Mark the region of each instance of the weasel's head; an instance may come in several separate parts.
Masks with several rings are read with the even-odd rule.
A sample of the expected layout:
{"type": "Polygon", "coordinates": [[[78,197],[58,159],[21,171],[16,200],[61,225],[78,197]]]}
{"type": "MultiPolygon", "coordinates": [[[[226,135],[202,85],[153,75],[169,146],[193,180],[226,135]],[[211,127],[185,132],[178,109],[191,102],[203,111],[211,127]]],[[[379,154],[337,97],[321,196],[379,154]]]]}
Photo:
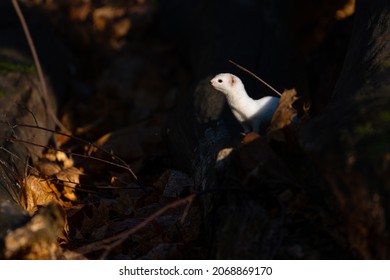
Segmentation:
{"type": "Polygon", "coordinates": [[[242,83],[240,79],[236,76],[232,74],[228,73],[217,74],[213,79],[210,80],[211,87],[212,86],[217,90],[225,94],[230,94],[242,87],[242,83]]]}

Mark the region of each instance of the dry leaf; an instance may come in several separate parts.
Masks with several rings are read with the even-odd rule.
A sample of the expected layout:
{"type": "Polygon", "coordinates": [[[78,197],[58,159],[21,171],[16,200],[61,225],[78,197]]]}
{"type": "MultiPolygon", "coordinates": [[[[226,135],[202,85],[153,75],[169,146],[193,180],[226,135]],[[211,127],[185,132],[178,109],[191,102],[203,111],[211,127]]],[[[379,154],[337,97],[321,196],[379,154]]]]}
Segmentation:
{"type": "Polygon", "coordinates": [[[298,112],[294,109],[293,104],[298,98],[296,95],[297,93],[295,89],[291,89],[289,90],[285,90],[280,98],[278,106],[272,118],[271,123],[267,131],[267,141],[274,140],[281,142],[285,142],[286,140],[285,135],[283,131],[283,128],[290,126],[294,120],[298,112]]]}
{"type": "Polygon", "coordinates": [[[56,202],[61,204],[61,200],[59,198],[60,194],[55,186],[47,181],[34,176],[26,176],[24,183],[24,192],[26,200],[26,209],[29,214],[32,214],[36,212],[39,206],[46,205],[52,202],[56,202]]]}
{"type": "Polygon", "coordinates": [[[132,25],[131,20],[127,18],[123,18],[119,20],[112,24],[112,29],[115,38],[119,38],[125,36],[129,31],[132,25]]]}
{"type": "Polygon", "coordinates": [[[109,23],[110,23],[116,18],[122,17],[126,14],[126,10],[123,8],[116,8],[109,6],[104,6],[99,8],[98,8],[93,11],[93,22],[94,26],[98,31],[102,31],[106,29],[109,23]]]}
{"type": "Polygon", "coordinates": [[[336,11],[336,19],[341,20],[342,20],[354,14],[355,10],[355,0],[349,0],[342,8],[336,11]]]}
{"type": "MultiPolygon", "coordinates": [[[[49,150],[48,152],[42,155],[42,159],[40,161],[44,163],[48,162],[58,163],[62,163],[62,167],[64,168],[68,168],[74,165],[74,163],[73,159],[68,157],[68,156],[65,152],[61,151],[49,150]]],[[[37,165],[38,165],[42,164],[38,162],[37,165]]]]}
{"type": "Polygon", "coordinates": [[[55,152],[56,151],[50,150],[48,152],[42,155],[42,158],[46,159],[50,161],[55,162],[57,160],[55,152]]]}
{"type": "Polygon", "coordinates": [[[75,193],[76,187],[79,183],[80,183],[79,178],[82,173],[80,170],[75,167],[71,167],[64,170],[63,170],[56,174],[57,179],[61,181],[64,187],[62,193],[65,197],[71,201],[76,201],[77,197],[75,193]]]}
{"type": "Polygon", "coordinates": [[[88,1],[84,0],[80,0],[78,1],[72,1],[69,8],[69,17],[71,20],[80,21],[85,21],[89,15],[91,11],[91,1],[89,0],[88,1]]]}
{"type": "Polygon", "coordinates": [[[57,163],[44,159],[42,159],[37,162],[34,165],[38,170],[40,174],[48,177],[56,174],[61,171],[61,167],[57,163]]]}
{"type": "Polygon", "coordinates": [[[56,152],[56,157],[57,161],[62,162],[63,166],[63,168],[69,168],[73,166],[74,164],[74,163],[73,159],[68,157],[68,156],[65,152],[59,151],[56,152]]]}
{"type": "Polygon", "coordinates": [[[71,167],[64,170],[63,170],[56,174],[57,179],[61,180],[63,184],[72,188],[74,188],[80,183],[79,178],[79,177],[82,173],[80,170],[75,167],[71,167]]]}
{"type": "Polygon", "coordinates": [[[221,170],[225,168],[230,159],[230,155],[232,154],[233,150],[233,148],[232,147],[228,147],[223,149],[218,152],[216,160],[216,165],[215,165],[217,170],[221,170]]]}

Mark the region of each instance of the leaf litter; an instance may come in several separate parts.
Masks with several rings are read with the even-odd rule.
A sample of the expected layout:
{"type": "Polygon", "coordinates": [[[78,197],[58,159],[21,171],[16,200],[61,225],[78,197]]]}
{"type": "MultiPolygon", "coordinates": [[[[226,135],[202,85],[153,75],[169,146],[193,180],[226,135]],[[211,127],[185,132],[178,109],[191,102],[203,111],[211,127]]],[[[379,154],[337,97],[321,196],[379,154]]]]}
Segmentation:
{"type": "Polygon", "coordinates": [[[27,168],[27,175],[24,181],[24,207],[32,217],[29,223],[8,234],[5,244],[7,258],[36,259],[69,259],[99,258],[120,259],[157,258],[161,259],[176,258],[199,258],[203,253],[200,249],[193,250],[191,244],[199,238],[200,214],[195,198],[192,180],[185,173],[170,169],[161,133],[167,114],[174,105],[182,74],[177,75],[177,62],[170,53],[171,49],[161,45],[147,52],[136,40],[134,46],[125,46],[127,37],[142,32],[150,23],[151,16],[155,10],[155,1],[124,1],[115,5],[90,0],[76,1],[25,1],[39,13],[46,14],[55,29],[64,24],[69,28],[55,30],[67,40],[69,45],[78,51],[88,50],[93,45],[98,51],[75,58],[84,64],[85,60],[105,62],[85,69],[84,77],[76,76],[71,82],[70,100],[61,107],[60,119],[66,127],[66,131],[51,131],[38,126],[33,128],[52,132],[55,137],[53,146],[49,144],[40,159],[27,168]],[[133,52],[120,51],[122,47],[133,48],[133,52]],[[45,236],[37,243],[36,235],[45,236]],[[43,229],[47,224],[47,232],[43,229]]]}

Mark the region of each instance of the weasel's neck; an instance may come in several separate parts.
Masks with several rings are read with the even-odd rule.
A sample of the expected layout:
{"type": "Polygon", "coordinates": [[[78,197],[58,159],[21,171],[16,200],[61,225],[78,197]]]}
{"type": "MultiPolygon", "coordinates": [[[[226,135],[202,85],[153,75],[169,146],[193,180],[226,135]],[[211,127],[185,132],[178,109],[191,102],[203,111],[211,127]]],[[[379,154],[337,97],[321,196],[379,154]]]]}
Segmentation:
{"type": "Polygon", "coordinates": [[[248,96],[245,90],[246,89],[240,88],[227,94],[227,100],[231,108],[237,110],[241,112],[247,109],[247,107],[251,105],[254,100],[248,96]]]}

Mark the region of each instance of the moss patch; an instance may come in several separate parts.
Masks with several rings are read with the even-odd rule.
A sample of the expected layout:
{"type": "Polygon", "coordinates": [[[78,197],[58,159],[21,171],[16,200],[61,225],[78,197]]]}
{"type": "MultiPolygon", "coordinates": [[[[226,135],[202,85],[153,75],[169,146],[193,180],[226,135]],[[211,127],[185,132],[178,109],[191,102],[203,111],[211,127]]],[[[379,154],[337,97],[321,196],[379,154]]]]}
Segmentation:
{"type": "Polygon", "coordinates": [[[24,72],[28,72],[33,73],[31,72],[36,72],[36,69],[34,65],[25,65],[17,63],[13,63],[5,61],[0,61],[0,74],[5,74],[14,71],[24,72]]]}

